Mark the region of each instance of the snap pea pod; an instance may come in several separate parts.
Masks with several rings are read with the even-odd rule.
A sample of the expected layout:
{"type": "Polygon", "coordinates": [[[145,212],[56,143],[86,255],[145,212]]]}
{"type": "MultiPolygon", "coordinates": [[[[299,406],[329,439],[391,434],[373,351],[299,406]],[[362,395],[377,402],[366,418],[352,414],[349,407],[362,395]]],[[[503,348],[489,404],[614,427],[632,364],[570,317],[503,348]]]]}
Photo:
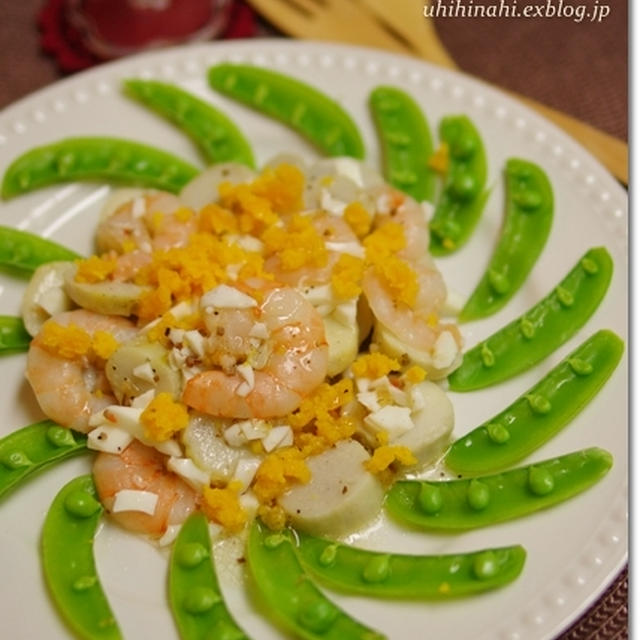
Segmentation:
{"type": "Polygon", "coordinates": [[[597,448],[590,448],[497,474],[470,479],[435,482],[423,481],[399,481],[387,493],[385,505],[389,513],[403,523],[408,523],[424,529],[449,530],[463,530],[486,526],[521,517],[558,504],[586,490],[602,478],[612,466],[612,457],[607,451],[597,448]]]}
{"type": "Polygon", "coordinates": [[[525,549],[519,545],[471,552],[445,555],[412,555],[369,551],[304,534],[298,532],[297,552],[304,567],[328,585],[350,593],[357,593],[372,597],[416,599],[446,599],[470,595],[502,586],[514,580],[522,571],[526,555],[525,549]]]}
{"type": "Polygon", "coordinates": [[[287,531],[276,533],[272,532],[256,519],[250,528],[248,544],[248,563],[254,580],[267,605],[296,636],[311,640],[321,639],[332,640],[383,640],[384,636],[355,620],[324,596],[302,569],[295,551],[291,533],[287,531]]]}
{"type": "Polygon", "coordinates": [[[588,250],[559,284],[544,298],[520,316],[465,353],[461,365],[448,378],[451,390],[460,392],[483,388],[506,380],[526,370],[546,357],[571,337],[591,316],[598,307],[610,284],[613,268],[611,256],[605,248],[601,247],[588,250]]]}
{"type": "Polygon", "coordinates": [[[389,86],[379,86],[372,91],[369,98],[369,104],[382,148],[385,178],[394,186],[408,194],[418,201],[433,201],[435,186],[435,174],[427,167],[427,159],[433,154],[433,145],[428,123],[419,106],[410,95],[400,89],[389,86]]]}
{"type": "Polygon", "coordinates": [[[33,272],[40,265],[54,261],[70,261],[81,257],[79,254],[57,243],[28,232],[0,225],[0,266],[15,268],[28,272],[33,272]]]}
{"type": "Polygon", "coordinates": [[[520,159],[512,158],[507,161],[505,171],[506,193],[506,215],[500,238],[491,258],[487,269],[459,315],[458,320],[463,322],[488,316],[502,308],[511,298],[526,279],[542,251],[549,235],[553,220],[554,202],[552,187],[544,171],[536,164],[520,159]]]}
{"type": "Polygon", "coordinates": [[[44,576],[54,601],[63,618],[79,637],[85,640],[116,640],[122,637],[97,575],[93,552],[93,542],[103,509],[97,498],[96,490],[91,475],[84,475],[73,480],[63,487],[54,500],[45,519],[42,535],[42,555],[44,576]]]}
{"type": "Polygon", "coordinates": [[[493,472],[507,467],[525,457],[555,435],[579,413],[597,393],[609,378],[619,362],[624,349],[624,343],[617,335],[607,330],[601,330],[594,334],[507,408],[453,443],[444,460],[449,468],[459,473],[471,474],[493,472]]]}
{"type": "Polygon", "coordinates": [[[5,172],[2,184],[2,198],[7,199],[49,185],[64,182],[91,179],[101,179],[121,183],[134,184],[177,192],[200,172],[194,166],[171,154],[154,147],[127,140],[109,137],[78,137],[64,139],[49,145],[33,148],[15,159],[5,172]]]}
{"type": "Polygon", "coordinates": [[[208,163],[235,162],[254,168],[255,163],[250,144],[232,120],[215,107],[174,85],[153,81],[131,79],[124,82],[125,94],[147,106],[177,125],[189,135],[199,148],[208,163]]]}
{"type": "Polygon", "coordinates": [[[364,147],[360,133],[354,121],[340,105],[326,95],[307,84],[280,73],[249,65],[222,63],[209,68],[208,80],[212,88],[265,114],[284,123],[312,142],[323,152],[331,156],[350,156],[360,159],[364,157],[364,147]]]}
{"type": "Polygon", "coordinates": [[[191,640],[215,638],[219,640],[247,640],[247,637],[231,617],[224,603],[212,561],[211,544],[206,517],[201,513],[194,513],[183,524],[173,547],[169,569],[169,598],[173,615],[181,640],[191,640]]]}
{"type": "Polygon", "coordinates": [[[24,427],[6,436],[0,440],[0,498],[11,491],[21,482],[48,466],[76,455],[89,451],[86,446],[86,436],[62,427],[49,420],[45,420],[24,427]]]}
{"type": "Polygon", "coordinates": [[[486,157],[483,142],[477,130],[469,118],[465,116],[452,116],[443,118],[439,127],[440,140],[447,146],[449,161],[442,190],[437,202],[430,224],[430,250],[433,255],[438,256],[448,255],[461,247],[468,239],[477,225],[487,200],[489,193],[485,188],[487,173],[486,157]]]}
{"type": "Polygon", "coordinates": [[[0,318],[0,355],[26,351],[29,347],[31,337],[27,331],[21,318],[19,317],[1,315],[0,318]]]}

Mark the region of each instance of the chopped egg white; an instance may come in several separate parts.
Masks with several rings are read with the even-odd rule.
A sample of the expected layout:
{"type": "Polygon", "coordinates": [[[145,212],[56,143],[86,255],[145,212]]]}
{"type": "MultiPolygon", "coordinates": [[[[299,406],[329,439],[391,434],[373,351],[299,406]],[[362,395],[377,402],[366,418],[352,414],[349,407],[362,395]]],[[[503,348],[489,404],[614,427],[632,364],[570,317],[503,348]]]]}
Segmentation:
{"type": "Polygon", "coordinates": [[[376,411],[364,417],[364,423],[375,431],[385,430],[389,435],[389,439],[392,440],[407,432],[414,427],[414,423],[411,417],[411,410],[407,407],[400,407],[391,405],[387,405],[376,411]]]}
{"type": "Polygon", "coordinates": [[[124,489],[116,492],[112,510],[113,513],[125,511],[139,511],[152,516],[155,512],[156,506],[159,498],[157,494],[149,491],[124,489]]]}
{"type": "Polygon", "coordinates": [[[244,309],[252,308],[257,306],[257,301],[253,298],[234,287],[223,284],[221,284],[203,294],[200,301],[201,307],[208,310],[210,308],[221,308],[244,309]]]}
{"type": "Polygon", "coordinates": [[[154,383],[155,379],[155,374],[151,363],[148,361],[133,368],[132,373],[138,378],[142,380],[150,383],[154,383]]]}
{"type": "Polygon", "coordinates": [[[328,250],[351,255],[358,258],[365,258],[365,251],[363,246],[357,242],[336,242],[326,241],[325,246],[328,250]]]}
{"type": "Polygon", "coordinates": [[[367,409],[371,412],[375,412],[379,410],[381,406],[379,402],[378,395],[375,391],[364,391],[356,394],[357,401],[367,409]]]}
{"type": "Polygon", "coordinates": [[[239,501],[240,505],[245,511],[250,518],[253,518],[257,512],[260,504],[256,496],[251,492],[247,492],[239,496],[239,501]]]}
{"type": "Polygon", "coordinates": [[[253,368],[250,364],[245,362],[236,366],[236,371],[243,379],[243,381],[236,390],[237,395],[245,397],[254,387],[255,383],[255,376],[253,368]]]}
{"type": "Polygon", "coordinates": [[[282,425],[272,427],[268,434],[262,439],[262,444],[266,452],[270,452],[277,448],[293,445],[293,433],[289,425],[282,425]]]}
{"type": "Polygon", "coordinates": [[[258,456],[247,458],[241,458],[238,462],[234,475],[234,481],[240,483],[240,493],[244,493],[249,488],[262,461],[258,456]]]}
{"type": "Polygon", "coordinates": [[[352,158],[346,157],[341,157],[334,160],[334,166],[337,173],[350,179],[359,187],[364,187],[364,182],[360,165],[358,161],[352,158]]]}
{"type": "Polygon", "coordinates": [[[210,478],[208,473],[201,469],[189,458],[170,457],[167,463],[167,468],[181,477],[196,490],[201,490],[203,486],[208,486],[210,482],[210,478]]]}
{"type": "Polygon", "coordinates": [[[338,216],[342,216],[347,205],[347,203],[341,200],[334,198],[327,189],[322,189],[321,194],[321,208],[332,215],[338,216]]]}
{"type": "Polygon", "coordinates": [[[168,546],[174,542],[181,528],[181,525],[168,525],[164,534],[157,540],[157,544],[162,547],[168,546]]]}
{"type": "Polygon", "coordinates": [[[449,331],[443,331],[436,340],[433,350],[433,361],[435,368],[444,369],[450,366],[459,354],[459,349],[454,337],[449,331]]]}
{"type": "Polygon", "coordinates": [[[269,332],[267,327],[265,323],[259,322],[255,322],[249,332],[249,336],[261,340],[266,340],[269,336],[269,332]]]}
{"type": "Polygon", "coordinates": [[[121,453],[134,439],[132,435],[127,431],[116,427],[102,426],[98,426],[90,432],[87,437],[87,447],[90,449],[115,454],[121,453]]]}
{"type": "Polygon", "coordinates": [[[197,356],[201,358],[205,355],[205,338],[199,331],[195,330],[191,330],[184,333],[184,341],[191,351],[197,356]]]}
{"type": "Polygon", "coordinates": [[[232,447],[241,447],[248,441],[243,431],[240,423],[236,422],[224,430],[223,435],[224,440],[232,447]]]}
{"type": "Polygon", "coordinates": [[[249,419],[238,423],[247,441],[262,439],[269,433],[269,426],[264,420],[256,419],[249,419]]]}

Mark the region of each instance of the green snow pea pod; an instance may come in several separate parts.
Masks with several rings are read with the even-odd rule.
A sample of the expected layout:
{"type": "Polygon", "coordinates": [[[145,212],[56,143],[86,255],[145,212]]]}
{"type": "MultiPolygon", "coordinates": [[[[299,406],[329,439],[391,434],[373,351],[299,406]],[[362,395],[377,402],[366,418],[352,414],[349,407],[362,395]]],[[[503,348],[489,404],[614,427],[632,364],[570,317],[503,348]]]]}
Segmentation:
{"type": "Polygon", "coordinates": [[[5,172],[2,185],[2,198],[7,199],[49,185],[63,182],[92,179],[108,180],[120,183],[135,184],[176,192],[198,174],[198,169],[180,158],[154,147],[127,140],[109,137],[79,137],[64,139],[49,145],[33,148],[15,159],[5,172]]]}
{"type": "Polygon", "coordinates": [[[447,255],[458,249],[467,241],[474,229],[483,211],[489,192],[485,187],[487,174],[486,157],[483,142],[473,123],[465,116],[450,116],[442,119],[439,129],[440,139],[448,147],[449,164],[442,189],[429,225],[431,238],[429,251],[436,256],[447,255]]]}
{"type": "Polygon", "coordinates": [[[410,95],[398,88],[387,86],[379,86],[370,93],[369,104],[382,148],[384,163],[384,176],[392,185],[405,192],[418,201],[432,201],[434,197],[435,177],[426,162],[433,152],[432,139],[428,124],[419,106],[410,95]]]}
{"type": "Polygon", "coordinates": [[[14,268],[27,272],[32,272],[41,265],[53,261],[70,261],[81,257],[79,254],[59,244],[31,233],[0,225],[0,266],[14,268]]]}
{"type": "Polygon", "coordinates": [[[484,274],[459,315],[458,320],[463,322],[488,316],[502,308],[516,292],[528,276],[546,243],[553,221],[554,201],[552,187],[544,171],[536,164],[520,159],[512,158],[507,161],[505,170],[506,190],[506,215],[500,238],[484,274]]]}
{"type": "Polygon", "coordinates": [[[353,120],[339,104],[311,86],[286,75],[249,65],[222,63],[209,68],[208,80],[212,88],[265,114],[284,123],[312,142],[323,152],[331,156],[350,156],[357,158],[364,158],[364,147],[359,130],[353,120]]]}
{"type": "Polygon", "coordinates": [[[422,556],[368,551],[332,541],[303,534],[298,532],[297,552],[304,567],[329,586],[350,593],[357,593],[372,597],[416,599],[446,599],[470,595],[505,585],[515,579],[523,568],[526,555],[524,548],[519,545],[458,554],[422,556]]]}
{"type": "Polygon", "coordinates": [[[6,436],[0,440],[0,497],[11,491],[20,483],[46,467],[55,463],[85,452],[89,451],[86,446],[86,436],[62,427],[49,420],[45,420],[24,427],[6,436]]]}
{"type": "Polygon", "coordinates": [[[132,79],[124,82],[125,94],[139,101],[177,125],[189,135],[199,148],[208,163],[235,162],[255,168],[255,162],[250,144],[230,118],[213,106],[176,86],[156,81],[132,79]]]}
{"type": "Polygon", "coordinates": [[[322,594],[301,567],[289,531],[274,533],[257,520],[251,526],[248,543],[248,561],[250,570],[255,582],[267,605],[296,636],[311,640],[321,639],[332,640],[383,640],[384,636],[353,619],[322,594]]]}
{"type": "Polygon", "coordinates": [[[468,479],[436,482],[422,481],[400,481],[393,485],[387,493],[385,505],[389,513],[402,522],[426,529],[457,531],[486,526],[521,517],[555,505],[580,493],[593,485],[607,473],[612,465],[612,457],[608,452],[598,448],[590,448],[497,474],[468,479]],[[435,509],[431,494],[440,494],[440,507],[435,509]]]}
{"type": "Polygon", "coordinates": [[[600,330],[589,338],[538,382],[503,411],[452,444],[445,458],[445,462],[449,468],[459,473],[471,474],[493,472],[507,467],[525,457],[555,435],[579,413],[597,393],[610,377],[620,360],[624,349],[624,343],[617,335],[607,330],[600,330]]]}
{"type": "Polygon", "coordinates": [[[31,338],[24,326],[22,319],[18,317],[1,315],[0,318],[0,355],[3,355],[18,352],[23,352],[28,350],[31,338]]]}
{"type": "Polygon", "coordinates": [[[77,478],[65,485],[55,498],[46,516],[42,534],[42,555],[44,576],[54,601],[63,618],[79,637],[85,640],[116,640],[122,637],[97,575],[93,552],[93,542],[103,509],[97,498],[96,490],[91,475],[86,475],[77,478]]]}
{"type": "Polygon", "coordinates": [[[211,543],[207,521],[203,513],[195,513],[188,518],[182,526],[173,547],[169,567],[169,600],[181,640],[206,640],[215,638],[217,640],[247,640],[247,637],[231,617],[224,603],[215,572],[211,550],[211,543]]]}
{"type": "Polygon", "coordinates": [[[604,247],[588,250],[560,283],[544,298],[520,316],[465,353],[461,365],[449,377],[450,389],[454,391],[467,391],[483,388],[506,380],[529,368],[546,357],[565,342],[583,326],[597,308],[609,287],[613,270],[613,263],[610,255],[604,247]]]}

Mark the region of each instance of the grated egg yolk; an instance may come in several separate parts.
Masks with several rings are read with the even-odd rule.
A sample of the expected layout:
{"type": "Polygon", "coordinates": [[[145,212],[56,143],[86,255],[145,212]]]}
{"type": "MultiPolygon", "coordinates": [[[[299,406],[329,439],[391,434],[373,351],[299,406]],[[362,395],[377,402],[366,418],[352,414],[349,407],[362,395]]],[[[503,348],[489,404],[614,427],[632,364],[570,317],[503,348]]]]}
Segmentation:
{"type": "Polygon", "coordinates": [[[295,448],[289,447],[270,452],[264,459],[256,472],[253,489],[259,501],[265,504],[271,502],[281,495],[296,483],[307,483],[310,479],[311,475],[300,451],[295,448]]]}
{"type": "Polygon", "coordinates": [[[398,371],[402,368],[399,361],[379,352],[360,355],[353,363],[351,367],[353,373],[356,377],[360,377],[372,379],[376,379],[382,377],[393,371],[398,371]]]}
{"type": "Polygon", "coordinates": [[[186,406],[173,400],[173,395],[165,391],[157,394],[141,414],[140,419],[145,431],[145,436],[157,442],[163,442],[168,440],[176,433],[186,428],[189,420],[188,413],[186,406]]]}
{"type": "Polygon", "coordinates": [[[232,482],[228,487],[222,488],[205,487],[203,491],[204,503],[204,509],[210,519],[218,523],[228,530],[234,532],[240,531],[243,527],[247,520],[247,513],[240,503],[237,489],[232,482]]]}
{"type": "Polygon", "coordinates": [[[380,473],[386,470],[396,461],[404,465],[409,465],[416,464],[417,460],[409,448],[405,446],[395,445],[384,445],[376,448],[371,458],[364,463],[366,469],[372,473],[380,473]]]}

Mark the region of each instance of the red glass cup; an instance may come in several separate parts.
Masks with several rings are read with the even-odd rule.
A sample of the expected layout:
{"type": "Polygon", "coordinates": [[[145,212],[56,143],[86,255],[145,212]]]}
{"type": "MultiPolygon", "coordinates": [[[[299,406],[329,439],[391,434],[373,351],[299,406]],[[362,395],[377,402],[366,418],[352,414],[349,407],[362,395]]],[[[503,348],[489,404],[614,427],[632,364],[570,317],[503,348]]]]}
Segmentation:
{"type": "Polygon", "coordinates": [[[85,47],[100,58],[110,59],[153,48],[215,38],[226,26],[229,18],[230,0],[65,0],[65,16],[69,23],[81,33],[85,47]]]}

